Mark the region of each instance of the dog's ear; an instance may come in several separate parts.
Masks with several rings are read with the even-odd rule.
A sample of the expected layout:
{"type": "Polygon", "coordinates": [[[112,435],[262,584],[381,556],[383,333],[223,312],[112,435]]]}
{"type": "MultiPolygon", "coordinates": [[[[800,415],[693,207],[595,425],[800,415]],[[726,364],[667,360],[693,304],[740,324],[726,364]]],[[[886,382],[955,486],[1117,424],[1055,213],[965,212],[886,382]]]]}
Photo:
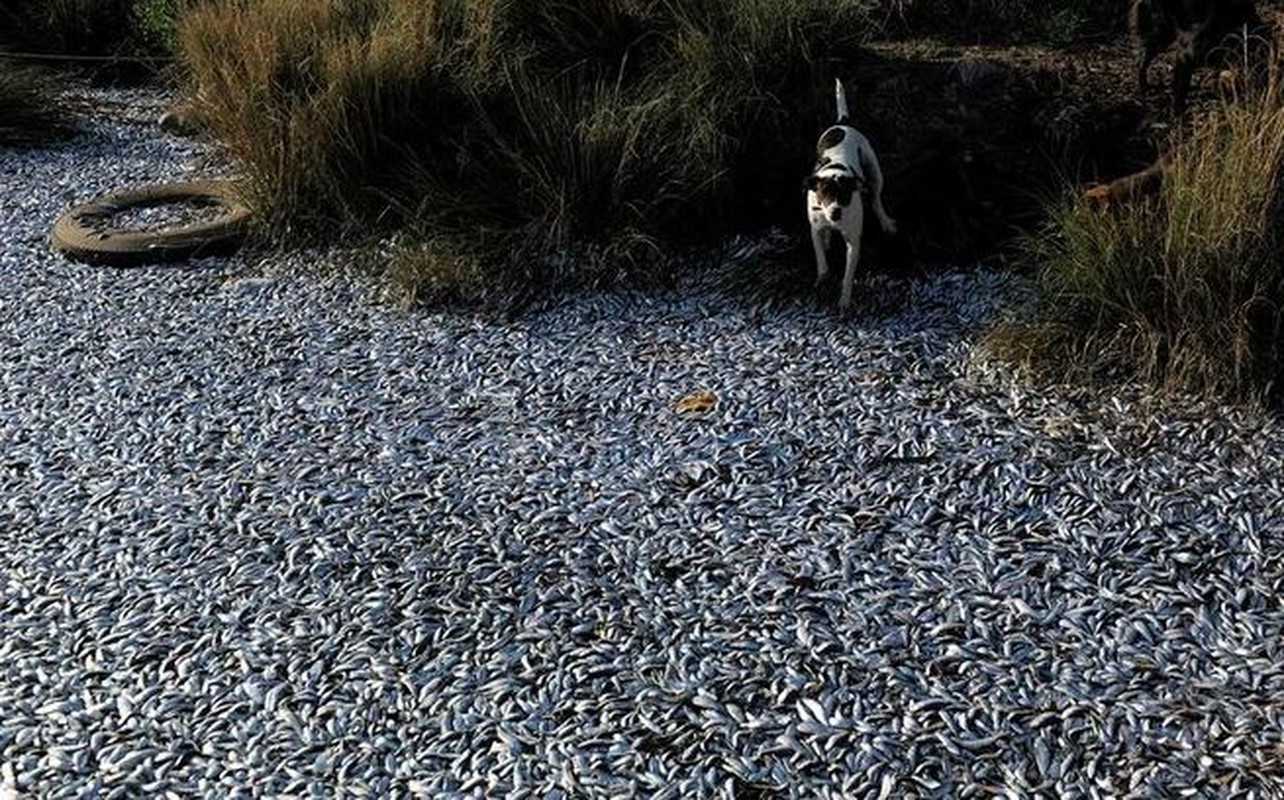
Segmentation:
{"type": "Polygon", "coordinates": [[[820,185],[823,180],[813,173],[804,180],[804,187],[805,191],[815,191],[820,185]]]}

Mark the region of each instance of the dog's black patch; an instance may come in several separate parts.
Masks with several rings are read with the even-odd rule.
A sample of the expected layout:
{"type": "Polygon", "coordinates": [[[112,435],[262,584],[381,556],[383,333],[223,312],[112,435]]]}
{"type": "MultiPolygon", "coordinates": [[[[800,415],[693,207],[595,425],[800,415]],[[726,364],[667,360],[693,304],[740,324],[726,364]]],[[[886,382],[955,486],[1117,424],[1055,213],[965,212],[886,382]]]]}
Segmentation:
{"type": "Polygon", "coordinates": [[[848,176],[822,177],[813,176],[809,182],[809,188],[816,193],[819,200],[823,205],[835,203],[845,207],[850,204],[852,196],[859,188],[859,184],[856,179],[848,176]]]}
{"type": "Polygon", "coordinates": [[[846,136],[846,131],[840,127],[831,127],[823,133],[818,144],[818,152],[823,152],[841,143],[846,136]]]}

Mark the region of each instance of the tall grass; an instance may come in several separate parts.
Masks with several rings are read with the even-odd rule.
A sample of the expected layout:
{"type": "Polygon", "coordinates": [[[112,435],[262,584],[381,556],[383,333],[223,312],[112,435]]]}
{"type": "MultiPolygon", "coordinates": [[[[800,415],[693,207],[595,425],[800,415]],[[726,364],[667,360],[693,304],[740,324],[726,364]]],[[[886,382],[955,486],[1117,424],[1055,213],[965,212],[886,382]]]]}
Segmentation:
{"type": "Polygon", "coordinates": [[[183,19],[179,34],[186,65],[194,77],[203,118],[249,174],[251,199],[279,225],[296,226],[354,222],[361,218],[384,171],[400,149],[419,145],[430,151],[447,125],[445,107],[431,85],[447,73],[456,34],[436,3],[389,3],[367,0],[340,4],[324,0],[264,0],[251,5],[237,2],[212,3],[192,10],[183,19]]]}
{"type": "Polygon", "coordinates": [[[789,180],[783,194],[796,195],[797,165],[781,166],[781,145],[801,122],[814,137],[816,91],[832,57],[847,52],[870,32],[868,16],[875,0],[547,0],[259,0],[211,0],[185,14],[178,31],[181,49],[215,134],[246,170],[252,200],[277,232],[355,231],[390,225],[410,226],[425,244],[402,272],[431,283],[443,273],[503,273],[528,282],[549,280],[540,265],[565,261],[567,252],[604,254],[631,264],[641,264],[660,242],[683,241],[718,228],[745,194],[765,180],[789,180]]]}
{"type": "Polygon", "coordinates": [[[1166,390],[1232,400],[1253,399],[1277,387],[1284,362],[1284,225],[1279,192],[1284,164],[1284,93],[1276,80],[1268,88],[1235,102],[1225,102],[1171,144],[1172,162],[1158,196],[1102,211],[1080,199],[1066,200],[1054,213],[1055,224],[1047,237],[1031,240],[1031,251],[1043,264],[1039,287],[1044,311],[1038,322],[1000,329],[990,339],[991,346],[1050,379],[1098,377],[1139,379],[1166,390]]]}

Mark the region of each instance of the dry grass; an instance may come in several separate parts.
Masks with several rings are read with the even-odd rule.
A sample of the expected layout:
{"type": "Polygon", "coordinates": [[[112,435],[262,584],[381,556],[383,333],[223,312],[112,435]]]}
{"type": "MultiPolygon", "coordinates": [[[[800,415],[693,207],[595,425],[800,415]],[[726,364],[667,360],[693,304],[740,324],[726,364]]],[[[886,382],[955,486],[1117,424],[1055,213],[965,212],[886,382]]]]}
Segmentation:
{"type": "Polygon", "coordinates": [[[1284,155],[1284,94],[1274,80],[1269,88],[1233,102],[1227,101],[1195,123],[1191,132],[1171,143],[1172,162],[1159,196],[1102,211],[1077,198],[1063,202],[1047,235],[1030,241],[1031,251],[1043,265],[1040,286],[1044,312],[1037,322],[1001,328],[990,337],[989,347],[1045,377],[1057,380],[1136,378],[1164,390],[1232,400],[1256,399],[1274,388],[1284,367],[1281,332],[1284,297],[1284,227],[1279,192],[1284,155]]]}
{"type": "MultiPolygon", "coordinates": [[[[565,278],[548,268],[571,252],[604,256],[577,260],[593,278],[606,259],[644,270],[659,245],[714,234],[733,211],[743,182],[762,178],[761,164],[778,161],[784,127],[819,118],[811,107],[826,61],[866,37],[872,0],[357,0],[339,4],[323,0],[212,0],[188,11],[179,27],[181,49],[216,135],[247,171],[252,201],[277,233],[366,231],[392,225],[409,226],[427,246],[411,249],[403,260],[423,271],[425,285],[456,272],[461,259],[516,284],[538,284],[565,278]]],[[[796,189],[796,174],[780,194],[796,189]]]]}
{"type": "Polygon", "coordinates": [[[432,138],[434,113],[441,110],[430,84],[448,64],[445,41],[453,35],[436,3],[386,3],[370,0],[338,4],[323,0],[264,0],[250,7],[240,3],[210,3],[192,10],[182,20],[179,43],[199,90],[200,112],[218,138],[247,170],[252,201],[280,226],[356,223],[381,180],[384,166],[416,138],[432,138]]]}

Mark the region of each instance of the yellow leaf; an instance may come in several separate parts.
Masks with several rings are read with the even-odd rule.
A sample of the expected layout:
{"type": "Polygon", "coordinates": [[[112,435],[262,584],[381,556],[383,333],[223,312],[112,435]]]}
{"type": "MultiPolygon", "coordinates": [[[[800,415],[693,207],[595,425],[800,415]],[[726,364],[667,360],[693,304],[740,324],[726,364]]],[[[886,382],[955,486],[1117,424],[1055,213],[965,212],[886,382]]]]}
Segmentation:
{"type": "Polygon", "coordinates": [[[712,411],[716,408],[718,401],[716,394],[708,390],[698,390],[679,399],[676,403],[676,407],[680,412],[703,413],[712,411]]]}

